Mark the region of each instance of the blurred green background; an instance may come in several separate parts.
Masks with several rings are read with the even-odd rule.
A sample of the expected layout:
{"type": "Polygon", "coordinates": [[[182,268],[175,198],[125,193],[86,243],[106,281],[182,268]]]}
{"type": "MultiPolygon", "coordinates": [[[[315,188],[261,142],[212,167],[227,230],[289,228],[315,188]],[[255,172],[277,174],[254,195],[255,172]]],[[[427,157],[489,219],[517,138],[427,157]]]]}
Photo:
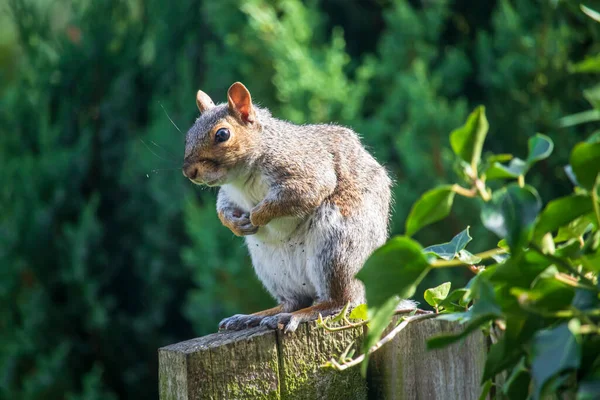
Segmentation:
{"type": "MultiPolygon", "coordinates": [[[[185,132],[197,116],[194,98],[199,87],[221,103],[231,82],[245,82],[256,102],[271,109],[275,116],[299,123],[333,121],[353,127],[380,161],[390,169],[396,181],[393,233],[400,234],[412,202],[426,190],[455,177],[447,136],[477,104],[485,104],[491,128],[487,149],[525,156],[527,139],[538,131],[549,135],[556,144],[554,157],[536,166],[530,179],[534,185],[544,179],[543,200],[572,191],[563,170],[571,147],[594,127],[558,129],[557,119],[590,108],[581,93],[594,82],[591,75],[570,73],[570,64],[598,53],[600,28],[579,10],[579,2],[554,0],[423,1],[381,0],[227,0],[127,1],[1,0],[0,5],[0,399],[144,399],[157,397],[157,347],[216,331],[219,319],[237,312],[254,312],[273,303],[254,276],[243,242],[220,224],[215,213],[215,191],[195,187],[180,174],[185,132]]],[[[471,202],[458,200],[450,219],[423,230],[415,237],[425,245],[447,241],[468,225],[478,225],[478,212],[471,202]]],[[[470,272],[450,269],[429,277],[422,289],[447,280],[463,285],[470,272]]],[[[475,228],[472,252],[494,244],[494,238],[475,228]]]]}

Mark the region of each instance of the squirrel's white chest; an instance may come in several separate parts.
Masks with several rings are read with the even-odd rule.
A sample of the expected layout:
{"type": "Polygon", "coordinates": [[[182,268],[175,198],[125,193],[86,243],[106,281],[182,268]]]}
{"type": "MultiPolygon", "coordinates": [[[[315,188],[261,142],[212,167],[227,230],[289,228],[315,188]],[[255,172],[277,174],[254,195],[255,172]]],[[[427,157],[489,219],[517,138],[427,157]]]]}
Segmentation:
{"type": "Polygon", "coordinates": [[[244,211],[248,212],[267,196],[269,185],[266,179],[261,175],[253,176],[248,179],[241,179],[222,186],[220,190],[225,190],[230,200],[240,207],[244,211]]]}
{"type": "MultiPolygon", "coordinates": [[[[220,190],[225,190],[230,200],[239,207],[242,211],[249,212],[267,196],[269,189],[269,185],[267,180],[263,175],[258,175],[250,178],[230,183],[222,186],[220,190]]],[[[276,243],[288,239],[295,231],[302,219],[294,217],[284,217],[275,219],[259,229],[258,233],[254,235],[260,242],[276,243]]]]}

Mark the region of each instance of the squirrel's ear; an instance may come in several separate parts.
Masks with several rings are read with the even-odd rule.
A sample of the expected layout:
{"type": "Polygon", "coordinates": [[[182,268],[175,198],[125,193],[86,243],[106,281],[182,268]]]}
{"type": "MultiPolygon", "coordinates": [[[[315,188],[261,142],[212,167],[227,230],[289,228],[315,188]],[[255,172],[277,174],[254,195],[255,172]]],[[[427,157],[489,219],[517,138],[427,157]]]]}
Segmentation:
{"type": "Polygon", "coordinates": [[[200,90],[198,90],[196,97],[196,101],[198,109],[202,113],[207,110],[214,107],[215,105],[211,98],[204,92],[200,90]]]}
{"type": "Polygon", "coordinates": [[[228,89],[228,100],[229,110],[237,116],[244,122],[249,123],[254,122],[255,118],[255,114],[250,94],[246,87],[241,82],[236,82],[228,89]]]}

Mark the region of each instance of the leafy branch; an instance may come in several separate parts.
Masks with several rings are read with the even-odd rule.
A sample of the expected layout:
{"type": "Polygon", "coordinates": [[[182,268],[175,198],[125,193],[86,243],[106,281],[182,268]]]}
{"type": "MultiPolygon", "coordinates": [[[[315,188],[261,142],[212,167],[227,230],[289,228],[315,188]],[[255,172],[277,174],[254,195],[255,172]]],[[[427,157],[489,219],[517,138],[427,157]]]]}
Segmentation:
{"type": "Polygon", "coordinates": [[[392,340],[410,323],[427,319],[435,318],[436,314],[425,314],[423,315],[418,315],[407,317],[402,317],[399,322],[399,324],[386,335],[369,348],[367,352],[355,358],[352,358],[353,353],[350,353],[353,343],[350,344],[337,360],[333,357],[321,367],[329,367],[339,371],[342,371],[351,367],[358,365],[366,359],[366,357],[376,351],[384,345],[392,340]]]}

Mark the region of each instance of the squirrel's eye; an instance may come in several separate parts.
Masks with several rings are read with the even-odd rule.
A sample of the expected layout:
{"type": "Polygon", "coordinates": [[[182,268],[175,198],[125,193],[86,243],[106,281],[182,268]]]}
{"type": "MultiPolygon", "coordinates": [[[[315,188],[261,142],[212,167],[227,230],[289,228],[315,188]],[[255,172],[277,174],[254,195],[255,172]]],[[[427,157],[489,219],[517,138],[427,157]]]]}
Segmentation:
{"type": "Polygon", "coordinates": [[[215,137],[215,141],[218,143],[224,142],[228,140],[230,137],[230,133],[228,129],[226,128],[221,128],[216,132],[215,137]]]}

